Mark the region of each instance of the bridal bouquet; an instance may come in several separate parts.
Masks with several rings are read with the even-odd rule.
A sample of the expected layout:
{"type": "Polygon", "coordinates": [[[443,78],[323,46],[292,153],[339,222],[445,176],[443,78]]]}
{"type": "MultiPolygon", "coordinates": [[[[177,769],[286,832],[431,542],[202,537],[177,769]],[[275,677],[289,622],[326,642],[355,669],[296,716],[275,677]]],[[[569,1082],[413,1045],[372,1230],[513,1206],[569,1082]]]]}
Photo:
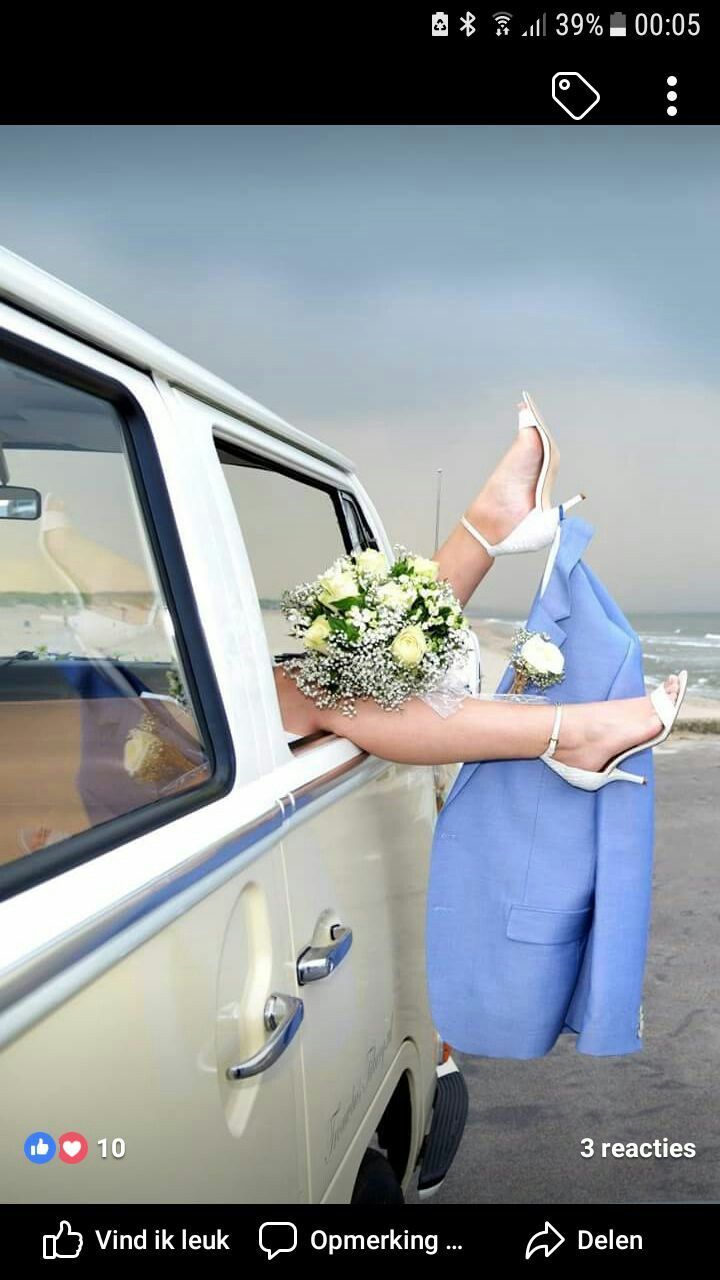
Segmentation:
{"type": "Polygon", "coordinates": [[[347,715],[355,714],[354,699],[371,697],[387,710],[397,709],[411,696],[422,696],[439,687],[450,668],[466,654],[465,632],[469,625],[448,582],[438,579],[438,563],[395,547],[396,559],[391,566],[383,553],[372,549],[355,551],[340,558],[313,582],[305,582],[283,593],[281,605],[292,635],[302,641],[307,654],[284,662],[301,690],[322,708],[339,708],[347,715]]]}

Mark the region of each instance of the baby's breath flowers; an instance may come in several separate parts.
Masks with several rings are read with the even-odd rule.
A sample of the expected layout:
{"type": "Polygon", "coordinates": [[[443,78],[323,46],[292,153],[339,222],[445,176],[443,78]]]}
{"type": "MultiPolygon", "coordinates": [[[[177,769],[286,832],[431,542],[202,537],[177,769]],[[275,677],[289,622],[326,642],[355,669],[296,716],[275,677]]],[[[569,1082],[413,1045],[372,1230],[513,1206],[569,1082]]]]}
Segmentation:
{"type": "Polygon", "coordinates": [[[545,633],[531,632],[524,628],[518,628],[515,632],[510,662],[515,672],[511,693],[515,694],[523,692],[529,683],[544,690],[561,681],[564,677],[564,655],[545,633]]]}
{"type": "Polygon", "coordinates": [[[421,696],[438,687],[451,666],[465,657],[467,621],[449,583],[438,578],[438,562],[408,553],[405,548],[397,546],[392,566],[382,552],[367,548],[339,558],[313,582],[302,583],[284,593],[280,602],[292,635],[302,641],[306,654],[283,661],[301,690],[322,708],[338,708],[348,715],[354,715],[356,698],[372,698],[387,710],[398,709],[410,697],[421,696]]]}

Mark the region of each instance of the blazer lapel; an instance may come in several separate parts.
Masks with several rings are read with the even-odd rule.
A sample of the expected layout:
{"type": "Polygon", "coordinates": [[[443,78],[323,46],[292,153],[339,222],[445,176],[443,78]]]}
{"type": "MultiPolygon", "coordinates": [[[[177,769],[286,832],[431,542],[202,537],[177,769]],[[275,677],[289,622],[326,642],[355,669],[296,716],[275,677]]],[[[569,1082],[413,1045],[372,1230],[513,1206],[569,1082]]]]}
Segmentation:
{"type": "MultiPolygon", "coordinates": [[[[571,613],[570,574],[581,557],[594,532],[593,527],[576,517],[569,521],[563,520],[560,526],[560,544],[550,578],[543,594],[539,586],[526,625],[529,631],[543,633],[560,648],[566,639],[566,632],[560,623],[571,613]]],[[[443,806],[443,812],[461,792],[481,762],[468,762],[463,765],[443,806]]],[[[509,663],[495,691],[502,693],[508,692],[513,682],[513,668],[509,663]]]]}

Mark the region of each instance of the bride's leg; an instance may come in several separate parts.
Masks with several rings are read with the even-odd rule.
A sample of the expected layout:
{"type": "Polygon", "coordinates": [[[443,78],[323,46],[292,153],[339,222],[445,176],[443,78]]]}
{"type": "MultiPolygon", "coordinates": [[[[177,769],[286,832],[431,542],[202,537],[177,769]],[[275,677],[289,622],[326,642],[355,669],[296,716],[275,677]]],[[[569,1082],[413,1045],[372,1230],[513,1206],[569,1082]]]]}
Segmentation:
{"type": "MultiPolygon", "coordinates": [[[[314,708],[315,727],[346,737],[371,754],[401,763],[438,764],[488,760],[533,758],[542,754],[549,745],[554,716],[554,706],[497,702],[468,698],[457,712],[444,719],[420,699],[412,699],[396,712],[385,711],[373,700],[358,700],[356,716],[346,717],[341,712],[314,708]]],[[[561,739],[554,757],[564,763],[591,770],[601,769],[613,755],[652,738],[662,727],[648,696],[632,699],[564,706],[561,739]]],[[[680,684],[674,675],[665,683],[670,696],[676,698],[680,684]]]]}
{"type": "MultiPolygon", "coordinates": [[[[464,512],[471,523],[480,530],[491,544],[502,541],[530,510],[534,504],[536,483],[542,461],[542,442],[536,430],[522,430],[488,480],[464,512]]],[[[466,603],[494,563],[493,559],[462,525],[458,522],[445,542],[432,557],[440,564],[440,577],[448,579],[462,604],[466,603]]]]}

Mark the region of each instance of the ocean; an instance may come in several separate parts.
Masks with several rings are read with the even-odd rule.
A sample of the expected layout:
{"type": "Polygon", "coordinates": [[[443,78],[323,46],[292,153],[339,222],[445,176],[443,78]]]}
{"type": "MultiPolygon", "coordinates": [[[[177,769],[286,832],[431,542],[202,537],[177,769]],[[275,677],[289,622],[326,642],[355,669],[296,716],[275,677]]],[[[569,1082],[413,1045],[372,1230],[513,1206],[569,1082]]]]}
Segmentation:
{"type": "MultiPolygon", "coordinates": [[[[688,672],[688,692],[692,695],[720,701],[720,613],[699,613],[650,613],[628,614],[628,619],[640,637],[644,658],[647,681],[651,685],[658,684],[667,674],[685,668],[688,672]]],[[[519,624],[517,619],[494,617],[483,620],[501,635],[506,636],[519,624]]]]}
{"type": "Polygon", "coordinates": [[[645,661],[646,676],[649,683],[658,683],[667,674],[685,667],[688,671],[688,692],[694,695],[720,700],[720,613],[666,613],[656,614],[644,613],[627,616],[640,637],[645,661]]]}

